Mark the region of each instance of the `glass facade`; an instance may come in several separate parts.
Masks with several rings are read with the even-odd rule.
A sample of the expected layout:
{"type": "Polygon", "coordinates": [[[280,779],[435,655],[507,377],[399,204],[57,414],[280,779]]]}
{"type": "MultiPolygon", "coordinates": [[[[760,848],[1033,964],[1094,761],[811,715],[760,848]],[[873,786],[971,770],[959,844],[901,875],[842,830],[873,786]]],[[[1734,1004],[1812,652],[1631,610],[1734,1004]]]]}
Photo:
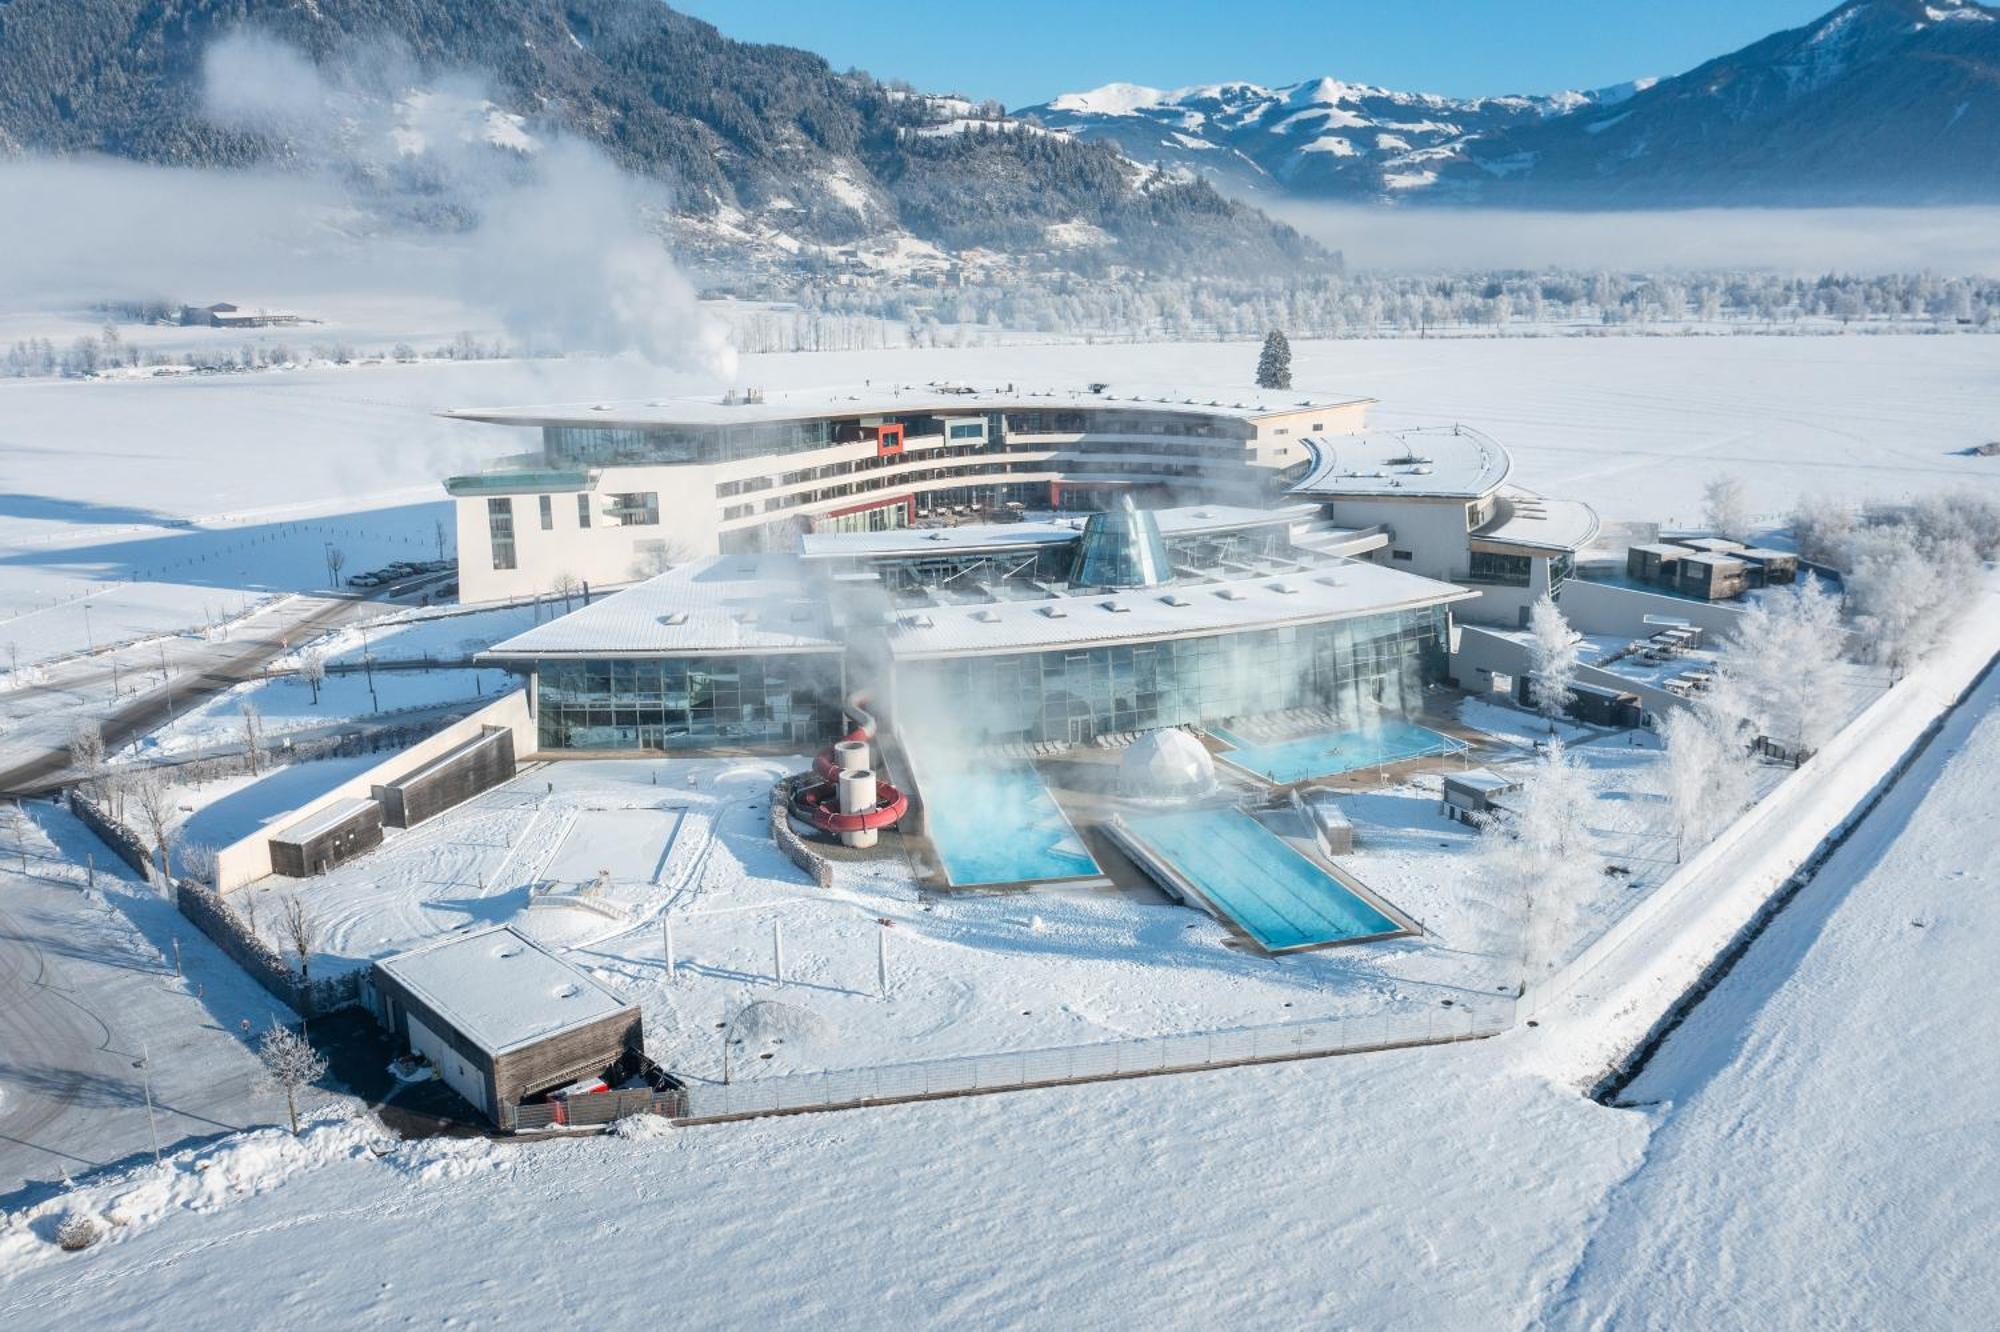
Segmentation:
{"type": "Polygon", "coordinates": [[[517,566],[512,501],[512,497],[494,497],[487,500],[492,567],[496,570],[514,570],[517,566]]]}
{"type": "Polygon", "coordinates": [[[1421,707],[1422,687],[1443,674],[1445,611],[1430,609],[1197,638],[904,664],[898,668],[898,715],[902,725],[948,724],[973,742],[1084,741],[1098,734],[1219,721],[1227,717],[1307,707],[1335,710],[1350,726],[1382,713],[1407,714],[1421,707]]]}
{"type": "Polygon", "coordinates": [[[842,662],[834,653],[756,656],[625,660],[544,661],[537,666],[538,745],[551,750],[668,750],[711,746],[815,745],[838,733],[842,662]]]}
{"type": "Polygon", "coordinates": [[[1138,509],[1128,493],[1107,510],[1090,515],[1078,545],[1069,581],[1076,587],[1142,587],[1160,585],[1172,575],[1167,550],[1154,513],[1138,509]]]}

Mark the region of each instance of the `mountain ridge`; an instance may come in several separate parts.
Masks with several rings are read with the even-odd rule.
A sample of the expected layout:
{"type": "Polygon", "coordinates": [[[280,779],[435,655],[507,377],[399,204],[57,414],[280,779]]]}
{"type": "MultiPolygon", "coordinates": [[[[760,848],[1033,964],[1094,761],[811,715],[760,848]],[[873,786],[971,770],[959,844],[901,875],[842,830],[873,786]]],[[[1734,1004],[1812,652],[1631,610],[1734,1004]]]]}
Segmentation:
{"type": "Polygon", "coordinates": [[[1126,83],[1060,96],[1016,113],[1086,138],[1114,142],[1130,156],[1197,172],[1244,198],[1427,203],[1573,209],[1734,205],[1950,204],[2000,201],[2000,10],[1969,0],[1849,0],[1810,23],[1775,33],[1680,74],[1587,91],[1471,99],[1403,92],[1326,77],[1274,88],[1228,81],[1166,91],[1126,83]]]}

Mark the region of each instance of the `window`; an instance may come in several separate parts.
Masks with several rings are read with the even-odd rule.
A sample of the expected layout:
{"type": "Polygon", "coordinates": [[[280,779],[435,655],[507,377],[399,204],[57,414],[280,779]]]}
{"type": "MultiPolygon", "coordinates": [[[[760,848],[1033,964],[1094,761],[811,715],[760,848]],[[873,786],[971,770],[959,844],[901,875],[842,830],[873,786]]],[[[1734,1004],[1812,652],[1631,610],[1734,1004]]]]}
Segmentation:
{"type": "Polygon", "coordinates": [[[1326,428],[1324,423],[1315,423],[1312,427],[1313,432],[1323,432],[1326,428]]]}
{"type": "Polygon", "coordinates": [[[492,557],[492,567],[496,570],[512,570],[517,568],[511,496],[488,498],[489,533],[492,557]]]}
{"type": "Polygon", "coordinates": [[[1275,428],[1272,432],[1274,436],[1284,436],[1289,434],[1289,428],[1275,428]]]}
{"type": "Polygon", "coordinates": [[[539,497],[539,513],[541,529],[547,531],[553,529],[553,503],[552,496],[544,494],[539,497]]]}
{"type": "Polygon", "coordinates": [[[1468,581],[1518,587],[1530,586],[1533,559],[1527,556],[1474,551],[1470,553],[1468,581]]]}
{"type": "Polygon", "coordinates": [[[614,495],[608,512],[617,519],[620,526],[659,525],[660,519],[657,492],[635,492],[614,495]]]}
{"type": "Polygon", "coordinates": [[[590,496],[586,493],[578,493],[577,501],[578,527],[583,528],[589,528],[592,524],[590,501],[590,496]]]}
{"type": "Polygon", "coordinates": [[[1394,549],[1391,551],[1392,559],[1396,561],[1408,562],[1413,559],[1413,555],[1410,550],[1394,549]]]}
{"type": "Polygon", "coordinates": [[[982,422],[952,423],[948,431],[948,438],[952,440],[976,440],[985,438],[985,424],[982,422]]]}
{"type": "Polygon", "coordinates": [[[723,510],[722,516],[725,521],[751,516],[755,510],[755,505],[745,503],[727,506],[723,510]]]}

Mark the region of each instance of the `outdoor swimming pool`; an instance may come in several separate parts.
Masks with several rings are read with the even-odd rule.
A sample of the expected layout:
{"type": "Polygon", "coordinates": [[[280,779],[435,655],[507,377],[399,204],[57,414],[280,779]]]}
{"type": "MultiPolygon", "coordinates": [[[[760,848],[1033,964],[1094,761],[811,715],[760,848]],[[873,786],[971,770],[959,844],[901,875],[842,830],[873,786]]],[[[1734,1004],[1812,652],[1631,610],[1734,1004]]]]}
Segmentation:
{"type": "Polygon", "coordinates": [[[1030,763],[995,759],[978,767],[923,766],[918,774],[928,836],[935,847],[948,881],[955,887],[1088,877],[1102,872],[1030,763]]]}
{"type": "Polygon", "coordinates": [[[1219,913],[1240,927],[1270,952],[1396,934],[1404,927],[1352,892],[1242,809],[1220,807],[1128,820],[1126,827],[1133,837],[1174,869],[1219,913]]]}
{"type": "Polygon", "coordinates": [[[1390,718],[1373,727],[1312,735],[1260,745],[1219,728],[1210,732],[1230,748],[1217,756],[1222,761],[1280,786],[1418,757],[1460,752],[1466,745],[1402,718],[1390,718]]]}

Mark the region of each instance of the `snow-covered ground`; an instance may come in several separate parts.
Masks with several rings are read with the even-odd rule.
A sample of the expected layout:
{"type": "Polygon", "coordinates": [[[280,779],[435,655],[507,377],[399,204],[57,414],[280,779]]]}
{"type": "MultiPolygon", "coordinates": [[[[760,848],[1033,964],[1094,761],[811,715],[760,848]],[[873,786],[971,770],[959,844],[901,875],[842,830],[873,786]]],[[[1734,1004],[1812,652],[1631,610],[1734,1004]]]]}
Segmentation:
{"type": "MultiPolygon", "coordinates": [[[[348,552],[347,571],[436,553],[435,522],[450,519],[438,479],[533,445],[516,434],[437,419],[439,409],[477,404],[645,397],[719,387],[631,362],[582,359],[330,366],[296,371],[122,382],[0,381],[0,643],[17,642],[24,662],[132,635],[200,624],[265,592],[320,586],[328,541],[348,552]]],[[[1701,484],[1717,470],[1740,472],[1755,508],[1776,516],[1806,489],[1881,501],[1965,485],[2000,491],[2000,463],[1957,453],[1993,437],[2000,399],[1990,340],[1976,337],[1409,340],[1298,342],[1293,353],[1300,389],[1374,395],[1382,425],[1464,421],[1487,430],[1515,451],[1519,483],[1594,503],[1606,517],[1689,523],[1699,520],[1701,484]]],[[[775,388],[897,379],[1067,385],[1079,380],[1251,384],[1255,348],[1227,343],[904,350],[745,356],[739,379],[775,388]]]]}
{"type": "MultiPolygon", "coordinates": [[[[549,1253],[561,1235],[590,1236],[593,1261],[668,1278],[676,1311],[708,1323],[876,1325],[888,1320],[1115,1324],[1190,1317],[1389,1326],[1967,1325],[1996,1304],[1992,1104],[2000,1085],[1976,1016],[1992,896],[1986,797],[2000,764],[1993,681],[1633,1089],[1647,1109],[1607,1110],[1577,1095],[1563,1020],[1462,1046],[674,1132],[643,1123],[614,1138],[522,1146],[393,1143],[352,1122],[325,1126],[300,1146],[268,1133],[200,1149],[164,1173],[105,1181],[0,1225],[0,1305],[32,1322],[128,1322],[196,1307],[344,1326],[423,1314],[506,1322],[529,1312],[624,1323],[659,1314],[660,1283],[579,1280],[549,1253]],[[47,1242],[62,1209],[90,1211],[112,1228],[98,1249],[67,1256],[47,1242]],[[294,1282],[244,1282],[244,1271],[295,1271],[302,1246],[325,1258],[294,1282]]],[[[543,768],[322,881],[328,960],[354,962],[468,921],[518,918],[641,1002],[658,1049],[700,1076],[723,1015],[749,997],[796,1003],[822,1016],[843,1061],[1032,1045],[1295,1015],[1300,1004],[1410,1003],[1460,979],[1422,969],[1454,950],[1448,904],[1429,900],[1462,853],[1421,783],[1357,799],[1360,876],[1438,930],[1439,947],[1400,942],[1268,962],[1222,948],[1219,928],[1189,910],[1107,893],[919,901],[900,867],[842,871],[832,894],[811,891],[769,843],[762,802],[783,762],[703,761],[543,768]],[[527,902],[598,868],[612,870],[608,910],[527,902]],[[890,918],[890,996],[873,994],[877,917],[890,918]],[[679,975],[665,978],[658,914],[672,907],[679,975]],[[771,923],[784,928],[787,986],[769,983],[771,923]]],[[[1690,522],[1713,470],[1740,471],[1756,506],[1774,514],[1804,489],[1882,500],[1961,484],[2000,487],[2000,468],[1955,452],[1991,436],[2000,396],[1983,338],[1738,339],[1300,344],[1298,383],[1375,394],[1385,424],[1465,419],[1514,448],[1519,483],[1596,503],[1607,517],[1690,522]]],[[[200,517],[300,502],[364,517],[447,467],[386,441],[440,439],[425,412],[454,402],[650,395],[684,383],[618,387],[616,366],[558,363],[365,368],[157,384],[0,386],[0,463],[10,490],[42,477],[84,544],[100,538],[79,503],[157,506],[200,517]],[[66,415],[37,408],[40,436],[22,436],[9,409],[31,391],[78,394],[73,420],[88,427],[111,393],[209,389],[214,399],[153,397],[95,438],[123,439],[148,417],[174,425],[162,455],[206,471],[215,506],[171,467],[91,468],[51,449],[66,415]],[[221,390],[271,391],[301,387],[285,449],[230,463],[256,411],[221,390]],[[331,447],[344,432],[384,442],[369,468],[331,447]],[[203,422],[202,403],[229,404],[237,423],[203,422]]],[[[745,375],[772,386],[886,377],[1073,381],[1075,348],[754,358],[745,375]]],[[[1252,348],[1092,348],[1093,379],[1215,379],[1214,363],[1252,348]]],[[[1654,751],[1578,734],[1576,749],[1634,807],[1654,751]]],[[[1544,732],[1523,715],[1481,700],[1462,719],[1525,744],[1544,732]]],[[[1624,861],[1665,860],[1638,824],[1605,814],[1624,861]]],[[[771,1049],[764,1073],[823,1062],[825,1051],[771,1049]]],[[[235,814],[276,795],[244,783],[235,814]]]]}

